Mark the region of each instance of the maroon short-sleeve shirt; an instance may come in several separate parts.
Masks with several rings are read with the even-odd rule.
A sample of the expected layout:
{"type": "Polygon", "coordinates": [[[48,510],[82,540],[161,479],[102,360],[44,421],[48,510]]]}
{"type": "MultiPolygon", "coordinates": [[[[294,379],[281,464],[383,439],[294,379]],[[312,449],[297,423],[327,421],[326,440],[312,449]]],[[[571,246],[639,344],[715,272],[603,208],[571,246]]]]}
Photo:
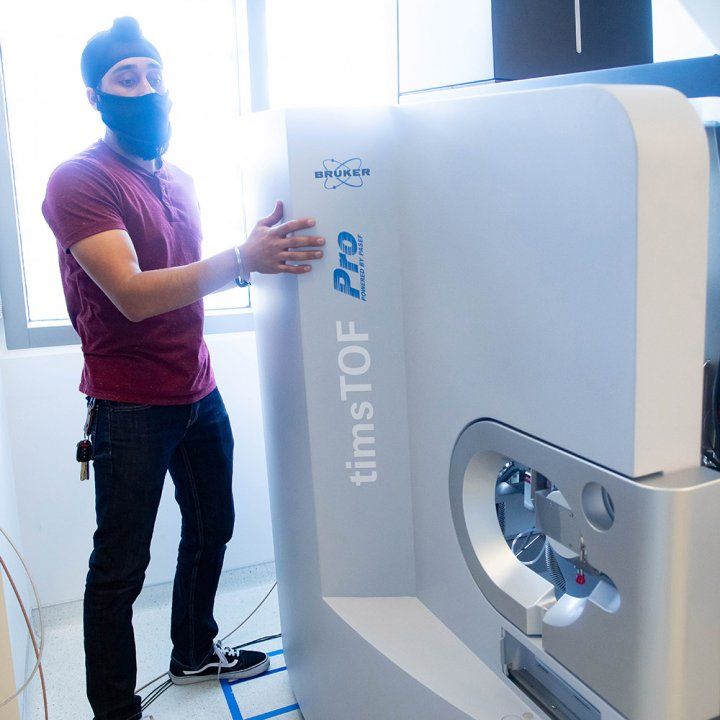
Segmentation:
{"type": "Polygon", "coordinates": [[[98,233],[115,229],[126,230],[132,239],[142,271],[180,266],[199,260],[201,252],[201,231],[198,205],[192,179],[178,168],[167,163],[154,173],[145,172],[101,141],[62,164],[51,174],[42,211],[57,240],[61,277],[70,319],[81,339],[85,362],[79,390],[92,397],[133,403],[165,405],[192,403],[203,398],[216,387],[208,352],[203,337],[204,308],[201,300],[185,307],[135,323],[128,320],[77,263],[69,249],[77,242],[98,233]]]}

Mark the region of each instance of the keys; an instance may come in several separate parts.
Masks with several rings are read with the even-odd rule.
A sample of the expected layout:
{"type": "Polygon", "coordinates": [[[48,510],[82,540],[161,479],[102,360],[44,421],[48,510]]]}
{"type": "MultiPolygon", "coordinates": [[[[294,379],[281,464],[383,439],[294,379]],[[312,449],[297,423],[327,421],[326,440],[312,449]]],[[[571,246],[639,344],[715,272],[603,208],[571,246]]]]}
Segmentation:
{"type": "Polygon", "coordinates": [[[80,481],[88,480],[89,476],[89,463],[92,458],[92,444],[89,438],[92,430],[94,415],[96,409],[95,404],[95,398],[88,398],[87,405],[87,414],[83,432],[85,438],[77,444],[76,451],[76,459],[80,464],[80,481]]]}
{"type": "Polygon", "coordinates": [[[92,454],[92,443],[87,437],[77,444],[76,453],[76,460],[81,463],[80,470],[80,480],[85,482],[89,477],[89,464],[92,454]]]}

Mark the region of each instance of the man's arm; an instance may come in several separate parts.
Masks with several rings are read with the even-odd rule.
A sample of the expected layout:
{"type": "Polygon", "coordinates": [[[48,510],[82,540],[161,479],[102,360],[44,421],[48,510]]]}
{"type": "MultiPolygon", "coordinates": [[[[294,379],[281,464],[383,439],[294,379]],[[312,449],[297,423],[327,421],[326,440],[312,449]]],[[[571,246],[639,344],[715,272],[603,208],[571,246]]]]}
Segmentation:
{"type": "MultiPolygon", "coordinates": [[[[109,230],[84,239],[71,246],[71,254],[113,303],[129,320],[136,322],[186,306],[232,282],[238,273],[235,249],[231,248],[204,260],[178,267],[146,271],[140,269],[136,252],[128,233],[123,230],[109,230]]],[[[273,227],[282,217],[282,204],[278,202],[272,214],[258,222],[240,251],[246,272],[303,274],[311,269],[310,265],[288,265],[287,262],[302,263],[321,257],[324,239],[312,236],[287,236],[291,233],[312,227],[315,223],[313,219],[294,220],[273,227]],[[315,248],[310,250],[301,250],[297,248],[315,248]]]]}

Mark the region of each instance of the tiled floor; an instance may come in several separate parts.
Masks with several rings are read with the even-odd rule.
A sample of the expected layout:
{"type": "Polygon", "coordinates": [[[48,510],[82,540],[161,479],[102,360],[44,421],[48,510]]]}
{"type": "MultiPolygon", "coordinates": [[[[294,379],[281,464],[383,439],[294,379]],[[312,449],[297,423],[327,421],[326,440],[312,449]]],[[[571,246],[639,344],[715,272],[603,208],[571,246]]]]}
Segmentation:
{"type": "MultiPolygon", "coordinates": [[[[266,675],[243,682],[218,684],[210,682],[189,686],[171,686],[147,711],[157,720],[201,720],[264,720],[277,717],[281,720],[303,720],[289,686],[282,650],[282,639],[257,646],[271,654],[271,670],[266,675]]],[[[50,706],[50,720],[91,720],[92,714],[85,697],[81,603],[73,603],[50,608],[45,612],[46,642],[44,665],[50,706]]],[[[143,684],[167,669],[170,649],[169,633],[171,588],[169,584],[145,589],[136,603],[134,615],[138,663],[138,685],[143,684]]],[[[220,626],[220,636],[225,635],[257,605],[274,582],[274,567],[270,564],[223,574],[216,602],[216,617],[220,626]]],[[[226,644],[237,644],[280,632],[277,597],[274,591],[263,606],[245,626],[228,640],[226,644]]],[[[39,682],[34,680],[26,698],[25,720],[42,720],[43,716],[39,682]]],[[[146,696],[151,687],[141,693],[146,696]]]]}

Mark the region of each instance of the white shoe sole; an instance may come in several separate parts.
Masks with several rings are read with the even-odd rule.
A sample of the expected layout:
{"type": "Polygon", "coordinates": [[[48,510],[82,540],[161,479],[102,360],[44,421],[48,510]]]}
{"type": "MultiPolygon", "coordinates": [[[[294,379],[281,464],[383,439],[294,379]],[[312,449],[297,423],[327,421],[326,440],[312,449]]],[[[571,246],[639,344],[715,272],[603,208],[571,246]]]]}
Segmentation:
{"type": "Polygon", "coordinates": [[[226,672],[221,674],[188,676],[176,676],[169,672],[169,676],[174,685],[186,685],[222,679],[230,681],[242,679],[247,679],[261,675],[267,671],[270,665],[270,658],[268,657],[261,663],[248,669],[230,672],[226,672]]]}

